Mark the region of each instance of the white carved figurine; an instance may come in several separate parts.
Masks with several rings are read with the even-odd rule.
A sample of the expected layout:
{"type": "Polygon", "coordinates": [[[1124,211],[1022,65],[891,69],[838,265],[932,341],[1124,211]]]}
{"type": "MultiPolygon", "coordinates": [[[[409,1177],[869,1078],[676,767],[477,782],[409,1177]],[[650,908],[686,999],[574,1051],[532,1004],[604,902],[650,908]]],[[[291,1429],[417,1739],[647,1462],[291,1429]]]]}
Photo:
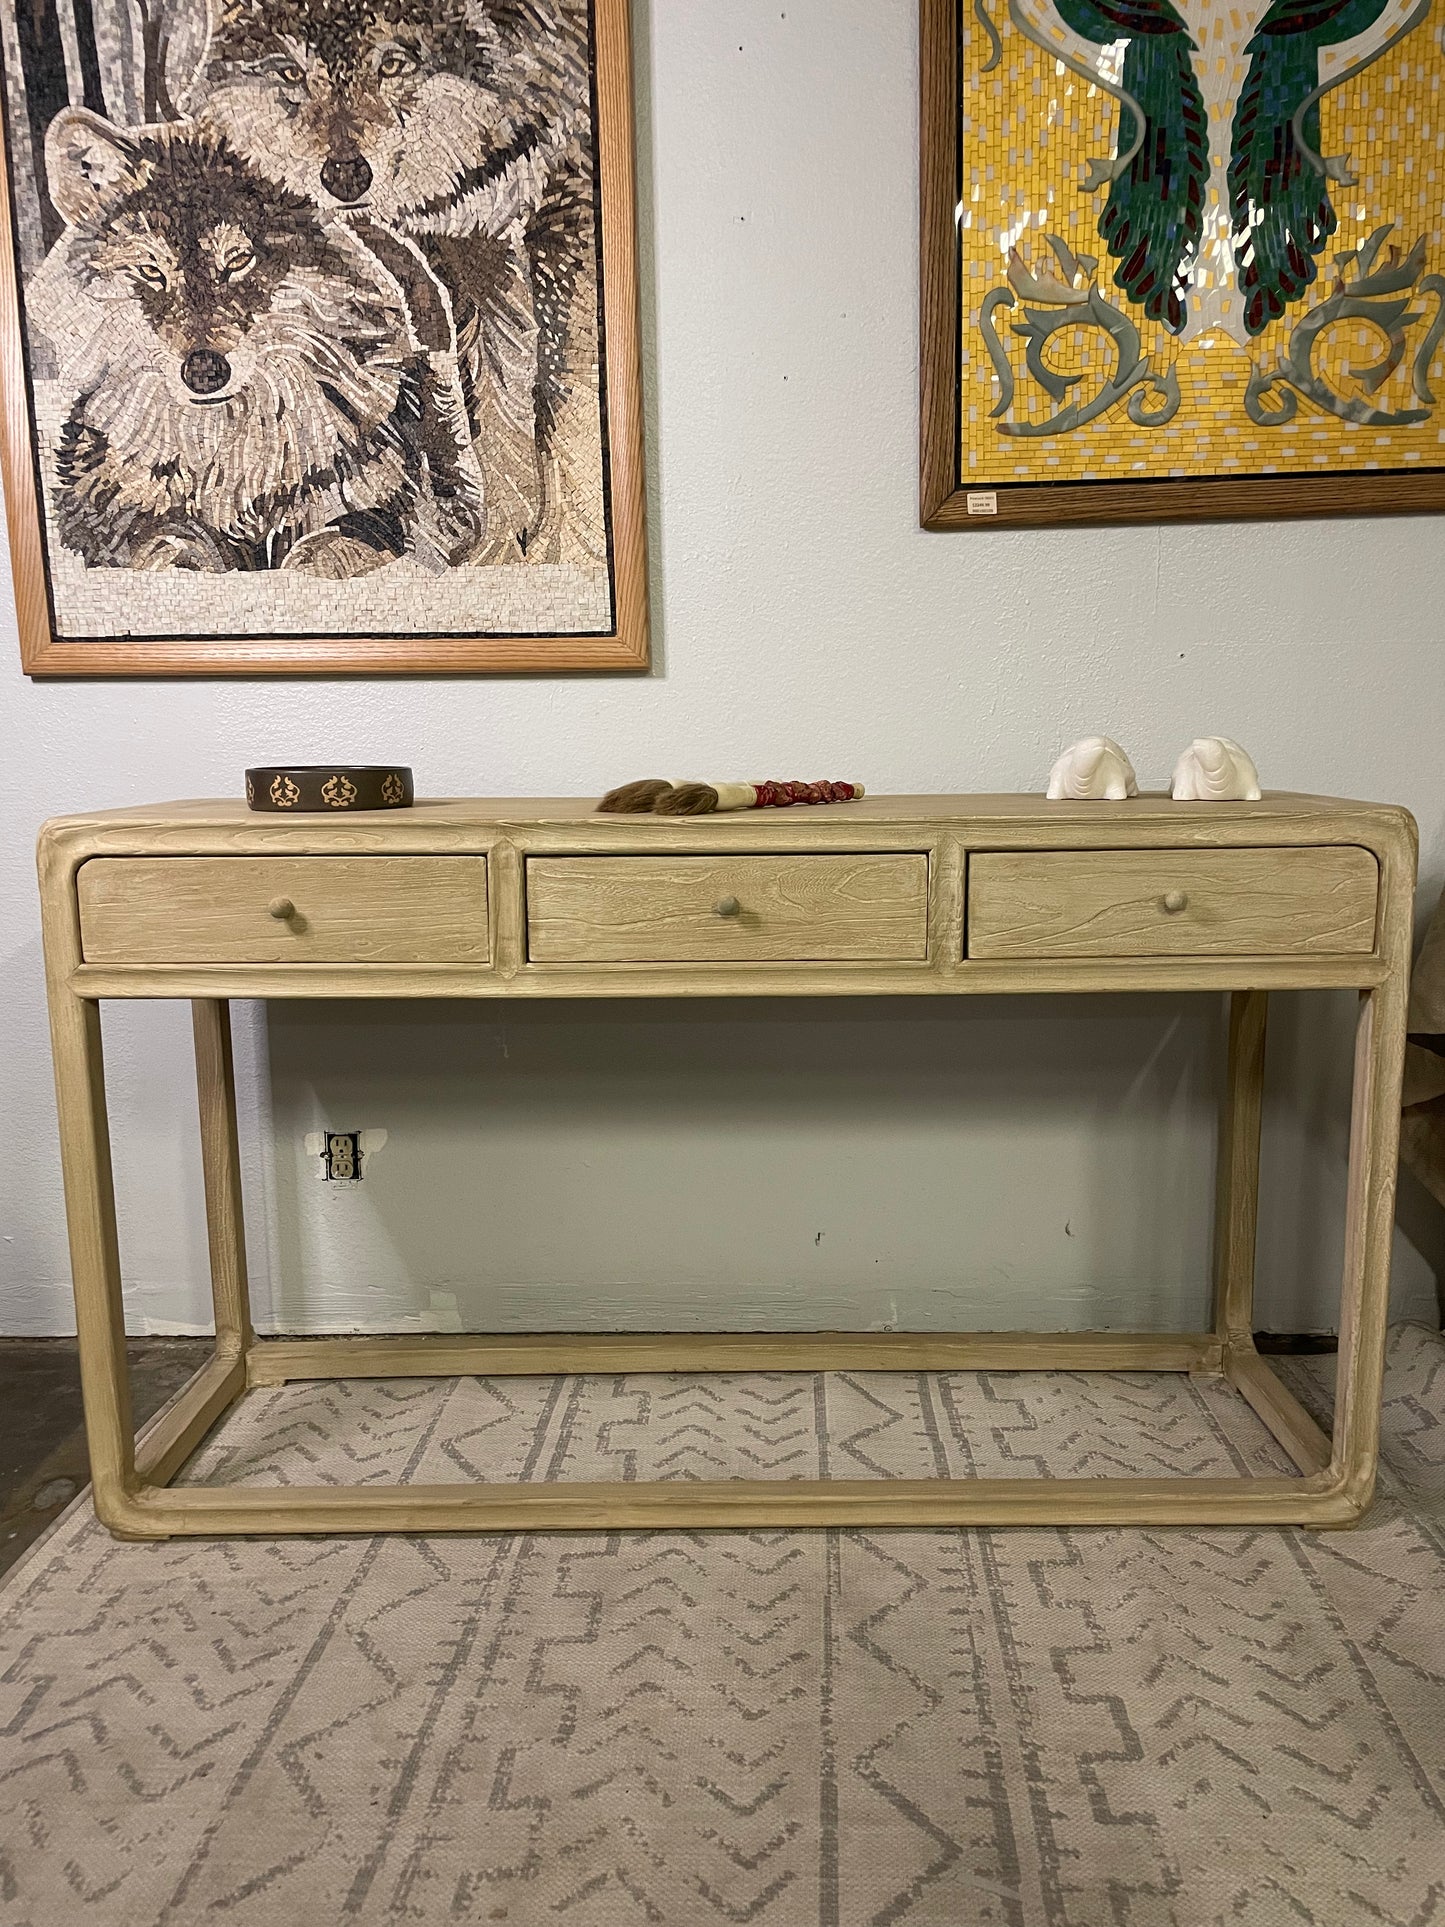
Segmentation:
{"type": "Polygon", "coordinates": [[[1174,769],[1171,784],[1171,794],[1174,800],[1260,800],[1261,791],[1256,767],[1250,756],[1237,742],[1221,737],[1204,737],[1195,740],[1182,752],[1174,769]]]}
{"type": "Polygon", "coordinates": [[[1121,801],[1139,795],[1136,775],[1127,755],[1117,743],[1103,735],[1081,738],[1058,757],[1051,770],[1046,794],[1048,800],[1100,800],[1121,801]]]}

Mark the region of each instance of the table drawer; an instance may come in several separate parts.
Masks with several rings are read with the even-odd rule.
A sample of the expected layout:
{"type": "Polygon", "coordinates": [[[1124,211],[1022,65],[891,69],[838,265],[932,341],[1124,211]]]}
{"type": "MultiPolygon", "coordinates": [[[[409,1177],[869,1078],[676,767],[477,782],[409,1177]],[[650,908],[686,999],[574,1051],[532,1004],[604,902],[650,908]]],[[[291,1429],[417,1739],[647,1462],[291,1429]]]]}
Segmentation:
{"type": "Polygon", "coordinates": [[[1373,854],[1353,846],[1257,850],[1064,852],[976,855],[968,865],[968,955],[972,958],[1201,956],[1368,952],[1374,945],[1379,870],[1373,854]]]}
{"type": "Polygon", "coordinates": [[[536,858],[527,863],[528,955],[532,962],[760,962],[923,961],[927,954],[928,859],[924,854],[802,855],[536,858]]]}
{"type": "Polygon", "coordinates": [[[92,858],[78,872],[82,952],[89,963],[485,963],[489,956],[486,861],[479,856],[331,857],[264,857],[92,858]]]}

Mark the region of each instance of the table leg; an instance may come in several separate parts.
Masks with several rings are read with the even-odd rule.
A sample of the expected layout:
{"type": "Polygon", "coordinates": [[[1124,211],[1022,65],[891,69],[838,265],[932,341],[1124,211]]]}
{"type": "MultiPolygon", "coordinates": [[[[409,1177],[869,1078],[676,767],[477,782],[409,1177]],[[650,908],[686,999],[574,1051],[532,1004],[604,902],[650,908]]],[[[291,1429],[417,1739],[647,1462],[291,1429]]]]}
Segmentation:
{"type": "Polygon", "coordinates": [[[1404,1052],[1407,981],[1403,971],[1362,995],[1357,1026],[1332,1466],[1350,1503],[1362,1512],[1372,1496],[1377,1469],[1379,1421],[1388,1319],[1389,1282],[1400,1120],[1399,1101],[1404,1052]]]}
{"type": "Polygon", "coordinates": [[[51,998],[51,1027],[84,1411],[97,1515],[113,1529],[125,1529],[137,1480],[104,1076],[99,1004],[60,991],[51,998]]]}
{"type": "MultiPolygon", "coordinates": [[[[253,1337],[249,1303],[229,1005],[225,1000],[197,999],[192,1007],[203,1180],[216,1340],[214,1356],[147,1431],[136,1452],[139,1487],[163,1487],[179,1471],[217,1421],[245,1391],[253,1337]]],[[[147,1530],[154,1532],[154,1519],[147,1519],[147,1530]]]]}
{"type": "Polygon", "coordinates": [[[237,1128],[230,1004],[222,1000],[193,1000],[192,1009],[204,1187],[217,1352],[220,1357],[243,1357],[253,1342],[249,1298],[237,1128]]]}
{"type": "Polygon", "coordinates": [[[1241,1343],[1252,1347],[1254,1285],[1257,1232],[1261,1127],[1268,991],[1247,988],[1230,994],[1227,1068],[1217,1165],[1214,1273],[1214,1328],[1225,1349],[1241,1343]]]}

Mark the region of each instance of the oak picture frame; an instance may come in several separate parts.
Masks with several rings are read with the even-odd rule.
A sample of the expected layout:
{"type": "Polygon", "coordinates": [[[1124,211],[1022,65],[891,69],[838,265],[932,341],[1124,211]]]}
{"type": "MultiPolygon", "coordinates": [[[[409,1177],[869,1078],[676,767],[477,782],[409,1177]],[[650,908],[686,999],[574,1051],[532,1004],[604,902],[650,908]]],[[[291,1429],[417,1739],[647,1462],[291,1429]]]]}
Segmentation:
{"type": "Polygon", "coordinates": [[[925,530],[942,531],[1108,524],[1225,521],[1440,512],[1445,506],[1445,467],[1334,473],[1286,473],[1130,481],[1010,482],[990,477],[968,478],[962,472],[961,431],[963,381],[960,363],[963,307],[960,234],[964,157],[960,23],[968,0],[920,0],[920,523],[925,530]]]}
{"type": "Polygon", "coordinates": [[[37,445],[27,373],[17,229],[12,191],[12,104],[6,88],[4,162],[0,169],[0,457],[23,672],[32,677],[321,677],[646,671],[650,663],[642,383],[638,312],[633,77],[629,0],[589,0],[599,344],[598,368],[612,622],[605,631],[575,633],[231,635],[77,638],[56,635],[42,530],[37,445]]]}

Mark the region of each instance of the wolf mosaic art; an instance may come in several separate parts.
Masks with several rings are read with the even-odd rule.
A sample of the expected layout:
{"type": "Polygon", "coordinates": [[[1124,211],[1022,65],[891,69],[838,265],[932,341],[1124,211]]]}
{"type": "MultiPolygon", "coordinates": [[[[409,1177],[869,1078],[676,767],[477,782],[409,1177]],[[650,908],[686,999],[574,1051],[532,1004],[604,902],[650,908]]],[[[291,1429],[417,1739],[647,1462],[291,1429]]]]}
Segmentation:
{"type": "Polygon", "coordinates": [[[604,636],[618,629],[599,167],[596,23],[589,0],[38,0],[3,5],[9,186],[46,591],[57,638],[604,636]]]}

